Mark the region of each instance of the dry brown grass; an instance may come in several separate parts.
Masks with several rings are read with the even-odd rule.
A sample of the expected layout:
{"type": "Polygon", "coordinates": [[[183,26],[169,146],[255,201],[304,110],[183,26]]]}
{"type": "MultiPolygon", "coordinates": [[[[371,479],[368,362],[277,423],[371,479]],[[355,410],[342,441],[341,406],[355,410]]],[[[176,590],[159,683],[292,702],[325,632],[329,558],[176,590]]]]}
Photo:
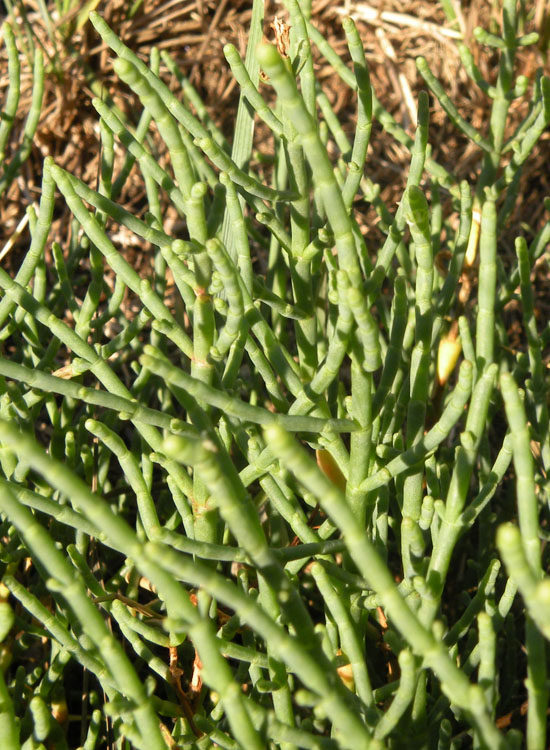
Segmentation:
{"type": "MultiPolygon", "coordinates": [[[[119,106],[130,112],[137,104],[113,76],[109,51],[101,44],[89,22],[78,31],[67,27],[75,18],[60,19],[54,28],[55,46],[44,24],[36,0],[19,0],[13,5],[23,8],[49,62],[43,110],[31,158],[0,205],[0,248],[12,233],[28,205],[39,197],[42,159],[47,155],[91,185],[97,183],[99,142],[97,114],[91,105],[92,92],[107,91],[119,106]]],[[[344,59],[348,55],[339,19],[348,12],[356,19],[363,39],[373,84],[380,101],[411,134],[414,130],[415,104],[419,90],[424,87],[413,60],[423,54],[464,117],[483,132],[488,120],[489,103],[471,82],[462,68],[454,36],[446,26],[440,4],[421,0],[379,0],[335,3],[328,0],[313,0],[313,20],[344,59]]],[[[168,50],[201,93],[213,117],[230,136],[238,93],[222,52],[223,45],[231,41],[244,54],[252,0],[145,0],[135,17],[128,19],[128,1],[106,0],[96,8],[129,46],[146,60],[153,45],[168,50]]],[[[438,103],[432,100],[430,136],[434,157],[461,177],[475,181],[481,152],[454,128],[438,103]]],[[[382,196],[391,208],[400,197],[407,170],[409,152],[375,126],[367,165],[368,175],[382,186],[382,196]]],[[[523,173],[523,198],[512,221],[536,227],[544,217],[543,197],[550,194],[548,171],[546,167],[549,134],[545,134],[523,173]]],[[[489,28],[498,21],[491,2],[462,2],[461,32],[472,48],[481,71],[491,83],[496,79],[496,55],[489,54],[472,40],[472,30],[477,24],[489,28]]],[[[317,72],[329,99],[352,133],[355,107],[352,93],[323,61],[317,58],[317,72]]],[[[519,70],[533,81],[538,66],[549,70],[548,56],[535,46],[519,51],[519,70]]],[[[142,181],[137,171],[127,184],[121,201],[138,212],[143,196],[142,181]]],[[[13,137],[15,143],[30,101],[32,77],[24,60],[20,117],[13,137]]],[[[280,2],[267,1],[265,33],[271,38],[270,21],[284,10],[280,2]]],[[[538,3],[533,23],[545,37],[548,24],[544,3],[538,3]]],[[[0,97],[8,86],[5,50],[0,51],[0,97]]],[[[515,125],[525,112],[526,102],[516,102],[512,108],[511,126],[515,125]]],[[[366,228],[376,222],[368,210],[361,219],[366,228]]],[[[65,233],[59,225],[58,239],[65,233]]],[[[61,223],[67,225],[68,213],[61,223]]]]}

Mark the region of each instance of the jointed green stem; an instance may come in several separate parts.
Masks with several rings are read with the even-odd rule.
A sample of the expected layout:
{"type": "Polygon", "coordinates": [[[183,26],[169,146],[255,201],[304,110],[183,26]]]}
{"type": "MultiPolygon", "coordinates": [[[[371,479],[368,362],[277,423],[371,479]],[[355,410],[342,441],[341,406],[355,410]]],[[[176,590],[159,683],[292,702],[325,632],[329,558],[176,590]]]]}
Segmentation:
{"type": "Polygon", "coordinates": [[[541,454],[546,471],[550,466],[550,437],[548,408],[546,398],[546,387],[544,379],[544,368],[542,359],[541,342],[538,334],[532,285],[530,278],[531,270],[526,241],[522,238],[516,238],[516,251],[518,259],[518,267],[521,284],[520,288],[525,326],[528,344],[529,359],[532,378],[532,391],[535,403],[536,423],[535,427],[541,441],[541,454]]]}
{"type": "Polygon", "coordinates": [[[376,713],[372,710],[374,706],[371,684],[366,665],[362,646],[360,642],[353,622],[337,590],[333,588],[331,581],[324,568],[318,563],[314,563],[311,568],[311,573],[337,625],[339,631],[342,650],[350,660],[357,693],[364,703],[370,710],[367,715],[371,723],[376,717],[376,713]]]}
{"type": "Polygon", "coordinates": [[[510,523],[501,526],[497,533],[497,545],[509,574],[517,585],[526,603],[530,615],[546,638],[550,639],[550,582],[548,577],[541,579],[533,574],[526,556],[520,530],[510,523]]]}
{"type": "Polygon", "coordinates": [[[10,185],[23,164],[28,158],[31,152],[32,144],[37,128],[41,112],[42,102],[44,91],[45,72],[43,56],[38,46],[35,50],[33,69],[33,83],[31,103],[30,109],[24,126],[22,143],[13,156],[0,179],[0,196],[5,192],[10,185]]]}
{"type": "Polygon", "coordinates": [[[81,582],[75,575],[75,571],[55,545],[49,534],[35,519],[28,509],[18,504],[14,496],[5,486],[0,501],[2,509],[17,527],[26,543],[43,565],[57,586],[62,587],[63,595],[69,603],[74,614],[99,651],[105,663],[109,665],[111,676],[121,693],[129,697],[135,704],[135,719],[143,740],[153,748],[163,750],[165,746],[151,703],[131,663],[118,642],[110,632],[100,614],[90,601],[81,582]]]}
{"type": "MultiPolygon", "coordinates": [[[[352,89],[357,85],[353,74],[316,28],[308,21],[307,26],[310,37],[315,43],[319,50],[345,83],[352,89]]],[[[374,117],[382,124],[386,132],[393,136],[396,140],[410,150],[413,145],[413,139],[399,126],[395,120],[383,107],[373,92],[372,94],[373,112],[374,117]]],[[[458,194],[455,177],[439,164],[429,157],[426,161],[426,167],[430,174],[454,194],[458,194]]]]}
{"type": "Polygon", "coordinates": [[[354,430],[357,426],[351,420],[343,419],[324,419],[313,417],[292,416],[283,414],[277,415],[265,409],[246,403],[193,378],[182,370],[172,366],[167,362],[154,356],[154,350],[150,347],[145,347],[145,354],[140,358],[143,366],[160,375],[170,382],[184,389],[197,398],[212,406],[222,409],[229,414],[236,416],[242,420],[264,425],[279,422],[294,431],[321,432],[326,429],[345,432],[354,430]]]}
{"type": "Polygon", "coordinates": [[[491,365],[482,375],[473,392],[461,446],[457,448],[455,455],[455,463],[446,501],[445,510],[434,546],[428,569],[427,578],[429,593],[422,602],[420,616],[425,624],[431,624],[436,614],[454,548],[459,537],[464,531],[463,512],[480,441],[485,429],[490,400],[495,385],[496,365],[491,365]]]}
{"type": "MultiPolygon", "coordinates": [[[[228,665],[220,655],[209,620],[202,620],[185,592],[172,576],[164,572],[158,565],[158,556],[147,557],[142,545],[122,518],[114,513],[105,502],[99,501],[79,479],[44,453],[33,441],[5,422],[0,422],[0,442],[8,442],[19,454],[23,454],[44,477],[60,490],[98,526],[114,544],[134,560],[141,571],[158,587],[167,603],[168,614],[177,620],[183,620],[190,636],[197,645],[204,668],[203,674],[214,689],[218,691],[225,706],[235,737],[252,750],[262,750],[262,744],[245,711],[239,687],[232,680],[228,665]]],[[[85,624],[98,646],[106,663],[114,665],[113,674],[122,693],[128,693],[138,705],[136,719],[141,731],[147,730],[147,739],[151,747],[164,748],[157,722],[142,685],[128,662],[131,673],[125,665],[126,655],[107,630],[102,618],[86,596],[83,588],[65,559],[56,548],[46,531],[36,523],[28,511],[4,494],[2,504],[9,509],[10,517],[24,529],[33,529],[29,533],[41,543],[39,557],[46,564],[55,566],[50,572],[57,580],[72,583],[70,589],[64,591],[71,602],[78,605],[76,613],[86,613],[85,624]],[[109,641],[100,634],[100,627],[109,635],[109,641]],[[42,545],[43,536],[49,541],[42,545]]]]}
{"type": "Polygon", "coordinates": [[[134,455],[126,446],[123,440],[104,424],[92,419],[88,419],[85,425],[88,430],[102,441],[117,457],[125,475],[136,495],[140,519],[146,534],[150,538],[154,537],[159,527],[159,521],[153,499],[145,482],[138,463],[134,455]]]}
{"type": "Polygon", "coordinates": [[[540,554],[539,525],[538,517],[539,513],[535,487],[533,459],[530,446],[530,436],[525,413],[518,389],[511,374],[502,374],[500,381],[501,389],[512,438],[512,446],[517,478],[517,497],[519,522],[522,535],[522,542],[530,569],[535,577],[539,578],[542,572],[540,554]]]}
{"type": "Polygon", "coordinates": [[[402,472],[416,465],[442,442],[462,415],[464,407],[470,396],[472,384],[472,364],[467,360],[462,363],[459,373],[459,378],[448,404],[437,423],[417,442],[411,447],[395,458],[388,462],[385,467],[365,480],[360,486],[361,490],[368,491],[383,485],[402,472]]]}
{"type": "Polygon", "coordinates": [[[288,668],[296,673],[305,685],[317,694],[323,706],[332,719],[338,734],[341,746],[353,750],[357,748],[380,748],[373,745],[368,732],[346,700],[346,692],[332,669],[324,671],[321,665],[312,657],[311,650],[312,643],[301,641],[290,635],[245,594],[234,585],[200,563],[195,563],[170,550],[161,553],[162,548],[155,545],[149,545],[148,549],[151,556],[162,560],[162,565],[174,575],[193,584],[202,586],[217,600],[225,603],[236,611],[240,616],[242,621],[247,623],[269,643],[273,652],[286,663],[288,668]]]}
{"type": "Polygon", "coordinates": [[[89,17],[96,29],[105,41],[121,59],[133,65],[139,75],[147,81],[150,87],[158,93],[166,108],[195,139],[198,146],[207,153],[219,169],[228,173],[234,181],[256,196],[266,200],[273,200],[286,199],[291,196],[270,189],[262,185],[256,180],[237,167],[227,154],[212,140],[208,131],[178,100],[170,91],[166,85],[155,76],[139,58],[126,47],[97,13],[92,12],[89,17]]]}
{"type": "Polygon", "coordinates": [[[344,203],[349,210],[360,184],[372,127],[372,91],[361,38],[352,19],[346,18],[343,23],[354,68],[354,72],[357,83],[358,105],[357,125],[349,167],[342,193],[344,203]]]}
{"type": "MultiPolygon", "coordinates": [[[[410,382],[410,400],[408,404],[406,442],[407,448],[412,448],[423,438],[426,409],[429,396],[429,372],[433,317],[432,289],[433,285],[433,255],[427,202],[420,188],[413,185],[407,189],[403,202],[405,219],[409,226],[414,244],[417,268],[416,275],[415,304],[416,319],[415,332],[415,344],[411,357],[410,382]]],[[[411,541],[417,535],[417,526],[421,511],[423,471],[418,469],[405,477],[403,491],[403,520],[401,537],[404,572],[407,577],[412,576],[416,571],[411,541]]]]}
{"type": "Polygon", "coordinates": [[[274,47],[262,44],[258,51],[260,62],[268,75],[285,109],[287,117],[292,119],[312,171],[314,180],[322,198],[324,208],[334,235],[341,268],[349,274],[352,285],[359,286],[361,277],[350,220],[339,189],[326,151],[320,139],[316,125],[307,109],[306,104],[296,88],[296,83],[286,65],[274,47]]]}
{"type": "MultiPolygon", "coordinates": [[[[101,251],[112,268],[123,278],[125,282],[141,299],[157,320],[161,321],[169,326],[171,337],[188,357],[193,357],[193,347],[188,337],[177,323],[166,307],[152,290],[150,282],[140,278],[138,274],[116,249],[101,229],[96,219],[87,210],[75,191],[74,179],[69,176],[57,166],[52,166],[51,170],[56,182],[74,213],[92,242],[101,251]]],[[[149,228],[147,234],[154,237],[156,230],[149,228]]]]}
{"type": "Polygon", "coordinates": [[[478,290],[478,310],[476,324],[476,352],[477,368],[480,373],[494,361],[495,316],[496,264],[497,243],[496,228],[496,210],[495,201],[492,196],[488,196],[483,206],[479,249],[480,259],[478,290]]]}
{"type": "Polygon", "coordinates": [[[284,131],[283,126],[279,119],[268,106],[260,93],[256,87],[252,82],[244,64],[235,46],[231,44],[227,44],[224,48],[224,54],[234,76],[240,87],[243,94],[255,111],[264,121],[275,135],[282,136],[284,131]]]}
{"type": "Polygon", "coordinates": [[[8,57],[8,70],[9,84],[3,108],[2,117],[0,124],[0,163],[4,162],[6,154],[6,145],[11,131],[13,127],[19,101],[20,93],[20,65],[18,53],[12,28],[8,23],[4,23],[2,29],[5,44],[8,57]]]}
{"type": "Polygon", "coordinates": [[[431,72],[428,66],[426,59],[422,57],[418,57],[416,61],[418,70],[426,82],[432,92],[447,113],[452,122],[466,134],[471,141],[487,152],[491,152],[492,148],[491,144],[479,134],[477,130],[461,117],[456,108],[442,86],[431,72]]]}
{"type": "MultiPolygon", "coordinates": [[[[52,162],[46,158],[44,165],[42,184],[42,193],[38,218],[29,249],[14,280],[23,287],[27,286],[35,271],[36,267],[43,256],[44,249],[50,230],[54,208],[54,201],[55,183],[52,177],[51,170],[52,162]]],[[[0,302],[0,326],[4,325],[7,318],[15,307],[17,303],[7,295],[0,302]]]]}
{"type": "Polygon", "coordinates": [[[393,623],[407,640],[418,655],[422,655],[425,664],[429,665],[440,678],[443,690],[455,704],[467,712],[487,743],[492,747],[505,749],[504,739],[494,727],[484,707],[479,705],[478,693],[456,666],[443,645],[422,625],[400,594],[389,570],[381,560],[347,504],[341,492],[324,476],[307,456],[304,450],[279,425],[267,428],[267,438],[279,456],[300,479],[301,483],[315,493],[321,505],[339,527],[346,541],[348,550],[359,570],[379,597],[393,623]]]}
{"type": "Polygon", "coordinates": [[[115,112],[99,99],[93,99],[92,104],[112,131],[117,135],[130,154],[138,160],[143,172],[152,176],[158,184],[166,190],[169,196],[182,215],[185,215],[185,203],[181,190],[146,149],[138,136],[139,128],[135,138],[118,118],[115,112]]]}

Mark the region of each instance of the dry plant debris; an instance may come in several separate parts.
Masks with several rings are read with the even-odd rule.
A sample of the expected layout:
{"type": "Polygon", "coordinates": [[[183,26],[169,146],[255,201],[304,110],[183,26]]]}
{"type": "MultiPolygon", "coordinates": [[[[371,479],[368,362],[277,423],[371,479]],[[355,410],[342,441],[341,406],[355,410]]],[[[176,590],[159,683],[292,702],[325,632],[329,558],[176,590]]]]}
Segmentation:
{"type": "MultiPolygon", "coordinates": [[[[418,91],[426,86],[414,67],[416,56],[424,56],[465,119],[481,130],[488,117],[488,101],[472,84],[461,65],[457,44],[460,37],[468,44],[484,77],[491,82],[497,77],[494,57],[476,43],[471,32],[479,25],[490,29],[500,12],[490,1],[457,3],[460,32],[449,28],[440,4],[421,0],[373,0],[369,2],[312,0],[312,20],[344,59],[349,59],[340,19],[350,14],[357,23],[363,39],[374,89],[385,108],[411,133],[414,129],[418,91]]],[[[108,93],[130,118],[136,119],[135,103],[113,73],[107,49],[99,43],[89,22],[79,25],[80,3],[66,18],[56,18],[52,1],[47,4],[56,22],[52,30],[45,25],[38,0],[17,0],[13,5],[13,22],[23,33],[25,17],[45,53],[49,65],[43,110],[32,155],[0,206],[0,251],[24,220],[25,207],[39,198],[43,157],[51,154],[57,163],[94,187],[98,176],[99,136],[91,97],[108,93]]],[[[131,18],[125,0],[106,0],[97,4],[97,9],[126,44],[146,60],[154,46],[167,51],[198,90],[215,122],[222,128],[231,121],[238,102],[238,90],[223,54],[223,46],[230,41],[244,54],[252,4],[250,0],[144,0],[131,18]]],[[[381,197],[391,208],[402,191],[409,157],[405,148],[387,137],[375,123],[366,174],[382,188],[381,197]]],[[[437,102],[431,110],[430,141],[435,159],[465,179],[473,175],[481,154],[451,124],[437,102]]],[[[517,225],[533,227],[541,222],[545,210],[543,200],[550,192],[546,154],[550,133],[544,134],[523,175],[521,213],[510,218],[517,225]]],[[[541,45],[518,50],[522,73],[533,81],[538,68],[550,72],[546,42],[549,22],[544,3],[538,1],[530,30],[541,34],[541,45]]],[[[355,109],[353,95],[315,50],[317,74],[336,114],[349,114],[351,133],[355,109]]],[[[138,213],[144,199],[141,177],[136,174],[127,182],[120,202],[138,213]]],[[[30,103],[32,76],[27,56],[23,55],[19,132],[30,103]]],[[[274,40],[271,23],[284,10],[279,0],[266,0],[265,35],[274,40]]],[[[375,237],[377,217],[367,205],[356,205],[361,226],[375,237]]],[[[5,264],[10,256],[17,267],[17,244],[28,242],[24,225],[17,239],[6,249],[5,264]]],[[[3,46],[0,50],[0,98],[7,89],[7,59],[3,46]]],[[[67,212],[58,218],[56,237],[61,242],[69,230],[67,212]]],[[[525,102],[517,102],[513,106],[519,122],[525,102]]],[[[160,139],[154,139],[154,146],[162,162],[160,139]]],[[[258,131],[260,149],[271,148],[269,143],[262,148],[262,127],[258,131]]],[[[139,247],[130,250],[139,257],[139,247]]],[[[160,74],[168,76],[163,65],[160,74]]],[[[15,127],[13,139],[20,135],[15,127]]]]}

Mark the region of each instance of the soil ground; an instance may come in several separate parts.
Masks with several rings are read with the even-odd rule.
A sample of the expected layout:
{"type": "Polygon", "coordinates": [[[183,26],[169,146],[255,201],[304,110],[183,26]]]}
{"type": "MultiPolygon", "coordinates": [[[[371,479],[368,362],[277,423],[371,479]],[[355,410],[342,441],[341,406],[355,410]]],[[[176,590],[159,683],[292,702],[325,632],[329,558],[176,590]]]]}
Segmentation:
{"type": "MultiPolygon", "coordinates": [[[[497,79],[497,55],[476,43],[472,31],[478,25],[490,30],[500,21],[499,3],[487,1],[454,3],[462,7],[458,32],[449,28],[440,3],[426,0],[398,0],[346,1],[312,0],[312,20],[345,60],[349,59],[340,20],[348,13],[356,20],[363,40],[374,90],[385,108],[412,134],[418,90],[426,86],[415,68],[415,57],[423,55],[465,118],[483,133],[488,123],[490,101],[470,80],[461,65],[456,36],[460,35],[471,50],[482,73],[491,84],[497,79]]],[[[44,50],[48,69],[42,115],[30,159],[0,205],[0,249],[11,236],[29,203],[36,203],[40,193],[42,159],[48,155],[92,186],[98,178],[99,137],[96,112],[91,105],[93,95],[108,92],[119,106],[131,113],[138,106],[112,72],[111,56],[88,21],[79,29],[76,12],[46,27],[38,0],[10,1],[21,41],[27,49],[25,26],[26,22],[44,50]]],[[[127,0],[108,0],[93,4],[126,44],[146,60],[153,46],[168,51],[202,96],[213,118],[230,138],[239,92],[223,55],[222,46],[231,41],[244,56],[252,4],[251,0],[146,0],[133,4],[137,9],[131,17],[127,0]]],[[[440,104],[431,100],[430,142],[436,159],[473,183],[481,152],[466,140],[449,121],[440,104]]],[[[391,208],[400,197],[410,157],[407,151],[375,125],[366,169],[372,180],[382,186],[382,196],[391,208]]],[[[550,194],[550,176],[546,167],[550,134],[545,133],[523,176],[523,199],[511,221],[536,229],[548,216],[542,199],[550,194]]],[[[549,73],[548,42],[550,22],[546,3],[536,2],[524,32],[536,30],[542,35],[539,45],[519,49],[518,71],[532,82],[539,68],[549,73]]],[[[324,90],[348,132],[352,133],[355,108],[354,96],[315,51],[317,72],[324,90]]],[[[21,105],[12,143],[16,147],[30,102],[32,78],[27,56],[23,55],[21,105]]],[[[142,208],[142,179],[137,171],[126,187],[121,200],[126,206],[142,208]]],[[[265,36],[272,41],[271,21],[285,12],[281,2],[266,1],[265,36]]],[[[6,53],[4,48],[0,53],[0,101],[8,85],[6,53]]],[[[527,101],[519,100],[513,104],[512,127],[526,111],[527,101]]],[[[368,216],[363,217],[366,227],[371,225],[368,216]]],[[[77,12],[84,4],[73,3],[77,12]]],[[[160,72],[167,79],[165,67],[160,72]]]]}

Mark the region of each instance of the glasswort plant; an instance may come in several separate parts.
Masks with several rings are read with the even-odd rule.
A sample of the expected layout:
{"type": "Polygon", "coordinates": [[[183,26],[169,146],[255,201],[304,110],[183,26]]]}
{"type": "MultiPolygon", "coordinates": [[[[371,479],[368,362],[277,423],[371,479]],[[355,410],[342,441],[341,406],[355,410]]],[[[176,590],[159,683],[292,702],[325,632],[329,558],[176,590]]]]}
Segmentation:
{"type": "MultiPolygon", "coordinates": [[[[352,66],[345,65],[312,23],[310,3],[284,0],[289,20],[277,24],[277,47],[262,40],[263,2],[254,0],[246,60],[229,44],[224,51],[241,92],[232,143],[213,125],[200,98],[167,54],[162,61],[185,94],[183,102],[159,76],[160,55],[153,50],[149,65],[129,50],[96,12],[89,15],[97,33],[114,54],[113,68],[144,108],[137,128],[106,100],[93,100],[100,119],[101,173],[96,191],[47,158],[29,250],[14,278],[1,268],[0,535],[0,640],[14,655],[0,664],[0,736],[5,748],[222,748],[245,749],[520,748],[522,732],[497,718],[517,708],[518,673],[526,688],[525,746],[530,750],[547,748],[550,587],[545,552],[550,444],[545,336],[538,329],[530,271],[550,241],[549,222],[532,239],[516,238],[516,266],[504,268],[500,239],[519,195],[521,169],[550,121],[550,81],[542,75],[534,80],[527,116],[508,137],[510,103],[527,94],[527,81],[515,75],[514,52],[537,39],[520,33],[524,19],[514,0],[503,0],[501,35],[479,29],[475,39],[500,55],[497,82],[485,81],[466,46],[461,49],[465,70],[493,106],[483,133],[464,119],[422,57],[417,70],[452,122],[480,153],[476,182],[469,184],[430,156],[428,93],[420,92],[415,137],[405,132],[374,95],[359,32],[350,17],[343,24],[352,66]],[[373,120],[411,152],[406,186],[398,206],[385,205],[369,176],[368,148],[373,120]],[[357,118],[351,141],[314,76],[313,45],[356,96],[357,118]],[[153,249],[154,267],[149,279],[129,262],[113,237],[113,224],[123,227],[153,249]],[[518,287],[528,354],[516,353],[508,340],[505,305],[518,287]],[[148,210],[138,217],[117,201],[133,163],[142,177],[148,210]],[[56,718],[57,698],[73,690],[81,679],[80,740],[56,718]],[[49,242],[57,192],[72,214],[74,231],[66,247],[49,242]],[[368,243],[356,195],[376,209],[385,238],[378,249],[368,243]],[[274,145],[266,166],[253,150],[260,120],[274,145]],[[153,120],[168,155],[159,161],[146,136],[153,120]],[[28,649],[40,639],[44,667],[28,672],[28,649]],[[442,236],[451,256],[443,274],[435,271],[442,236]],[[166,205],[180,217],[181,232],[167,228],[166,205]],[[78,265],[88,269],[84,288],[70,282],[78,265]],[[505,497],[512,469],[516,486],[512,511],[505,497]],[[465,304],[466,273],[478,289],[465,304]],[[451,215],[444,216],[440,196],[449,196],[451,215]],[[523,648],[526,663],[511,664],[523,648]]],[[[11,82],[0,134],[3,154],[17,97],[17,52],[10,30],[6,32],[11,82]]],[[[41,62],[36,63],[36,106],[39,110],[41,62]]]]}

